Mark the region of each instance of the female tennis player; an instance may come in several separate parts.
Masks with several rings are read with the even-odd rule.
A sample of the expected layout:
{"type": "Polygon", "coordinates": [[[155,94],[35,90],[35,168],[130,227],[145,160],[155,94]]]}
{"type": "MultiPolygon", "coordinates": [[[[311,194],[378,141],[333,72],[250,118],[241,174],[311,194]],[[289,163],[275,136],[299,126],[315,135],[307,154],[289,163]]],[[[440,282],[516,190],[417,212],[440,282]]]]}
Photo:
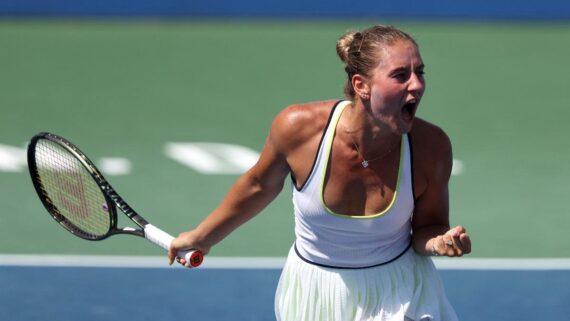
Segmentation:
{"type": "Polygon", "coordinates": [[[276,292],[275,307],[277,320],[287,321],[410,320],[457,320],[456,314],[450,305],[430,256],[461,256],[471,251],[470,239],[463,226],[449,227],[448,184],[452,167],[452,153],[450,140],[440,128],[415,116],[425,90],[424,65],[416,41],[408,34],[393,27],[377,25],[360,32],[349,32],[337,41],[337,53],[344,64],[347,75],[345,90],[346,100],[316,102],[289,106],[276,116],[258,162],[234,184],[218,207],[194,229],[180,234],[172,243],[169,253],[170,264],[179,250],[198,249],[206,253],[231,232],[266,207],[280,192],[288,175],[292,176],[296,240],[290,251],[276,292]]]}

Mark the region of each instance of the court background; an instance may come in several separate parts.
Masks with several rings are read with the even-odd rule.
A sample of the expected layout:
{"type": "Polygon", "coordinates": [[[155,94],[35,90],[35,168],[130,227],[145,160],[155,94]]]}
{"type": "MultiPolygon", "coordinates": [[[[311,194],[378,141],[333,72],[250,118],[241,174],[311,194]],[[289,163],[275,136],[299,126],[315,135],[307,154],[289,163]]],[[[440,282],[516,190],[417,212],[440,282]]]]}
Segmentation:
{"type": "MultiPolygon", "coordinates": [[[[44,10],[30,10],[38,1],[2,2],[0,25],[0,151],[0,205],[0,254],[102,255],[159,256],[161,250],[131,237],[118,237],[96,243],[85,242],[61,231],[41,206],[28,177],[23,151],[28,140],[38,131],[50,131],[71,139],[96,161],[104,157],[128,158],[132,167],[127,175],[106,175],[122,196],[152,223],[175,235],[195,225],[215,206],[238,175],[204,175],[167,157],[164,150],[169,142],[215,142],[241,145],[260,151],[272,119],[284,107],[292,103],[342,97],[343,71],[334,49],[336,39],[345,32],[379,22],[395,24],[417,37],[426,67],[427,90],[417,115],[440,125],[452,139],[455,157],[462,170],[451,178],[451,223],[466,225],[475,244],[471,258],[569,258],[570,248],[566,230],[570,222],[566,200],[569,172],[567,83],[569,70],[565,62],[570,55],[570,30],[567,7],[559,1],[547,1],[534,8],[524,1],[518,10],[510,10],[502,0],[493,8],[502,7],[503,16],[488,8],[492,14],[469,18],[457,11],[422,15],[357,13],[347,18],[330,13],[320,18],[317,8],[310,10],[313,14],[290,19],[261,12],[228,6],[219,16],[206,12],[203,16],[162,14],[114,14],[110,1],[90,13],[57,6],[61,1],[44,10]]],[[[284,257],[293,241],[293,220],[290,203],[290,188],[287,183],[282,194],[271,206],[212,250],[211,257],[284,257]]],[[[568,286],[568,271],[550,278],[568,286]]],[[[568,309],[555,300],[558,315],[567,315],[568,309]]],[[[570,298],[563,289],[557,300],[570,298]]],[[[459,276],[455,282],[445,279],[453,287],[461,282],[459,276]]]]}

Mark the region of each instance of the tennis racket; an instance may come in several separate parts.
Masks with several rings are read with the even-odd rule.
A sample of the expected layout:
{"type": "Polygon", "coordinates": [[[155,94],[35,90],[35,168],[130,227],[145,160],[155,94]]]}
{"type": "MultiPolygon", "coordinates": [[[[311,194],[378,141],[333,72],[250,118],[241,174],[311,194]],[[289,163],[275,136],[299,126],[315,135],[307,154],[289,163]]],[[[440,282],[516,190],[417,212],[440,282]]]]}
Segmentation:
{"type": "MultiPolygon", "coordinates": [[[[44,132],[34,136],[29,144],[27,156],[29,170],[33,184],[42,203],[50,214],[60,225],[73,234],[81,238],[92,241],[103,240],[112,235],[121,234],[133,235],[143,237],[167,251],[174,237],[150,224],[138,214],[120,197],[85,154],[70,142],[62,137],[50,133],[44,132]],[[139,227],[118,227],[117,207],[139,227]]],[[[203,260],[203,254],[199,251],[179,251],[178,256],[179,260],[184,259],[193,267],[199,266],[203,260]]]]}

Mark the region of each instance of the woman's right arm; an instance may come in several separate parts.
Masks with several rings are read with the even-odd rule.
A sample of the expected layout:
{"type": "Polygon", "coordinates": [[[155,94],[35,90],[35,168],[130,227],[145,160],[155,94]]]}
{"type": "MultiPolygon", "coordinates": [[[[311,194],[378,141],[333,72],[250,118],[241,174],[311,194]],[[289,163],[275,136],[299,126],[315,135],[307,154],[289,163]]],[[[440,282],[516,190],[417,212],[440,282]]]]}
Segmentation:
{"type": "Polygon", "coordinates": [[[192,249],[201,251],[205,254],[209,252],[210,248],[219,242],[241,225],[252,218],[273,201],[283,188],[284,182],[290,170],[286,157],[289,149],[293,148],[290,142],[297,141],[295,132],[292,128],[291,121],[294,117],[294,109],[288,108],[283,111],[275,118],[260,157],[255,165],[238,179],[228,192],[217,208],[212,211],[195,229],[181,233],[172,243],[168,253],[169,263],[172,264],[178,251],[192,249]]]}

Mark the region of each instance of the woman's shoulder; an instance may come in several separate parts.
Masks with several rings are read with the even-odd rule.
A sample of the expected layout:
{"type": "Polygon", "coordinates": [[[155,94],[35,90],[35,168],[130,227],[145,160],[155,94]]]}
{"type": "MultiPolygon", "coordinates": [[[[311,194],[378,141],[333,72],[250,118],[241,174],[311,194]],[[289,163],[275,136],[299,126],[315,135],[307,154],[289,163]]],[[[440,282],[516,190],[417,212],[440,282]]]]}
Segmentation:
{"type": "Polygon", "coordinates": [[[336,100],[325,100],[327,101],[322,101],[294,104],[290,105],[285,108],[277,115],[276,120],[284,123],[288,126],[293,126],[306,125],[306,123],[312,123],[316,121],[327,121],[333,107],[338,101],[336,100]]]}
{"type": "Polygon", "coordinates": [[[274,119],[271,130],[271,135],[281,144],[285,144],[291,147],[295,146],[308,140],[316,135],[321,135],[328,122],[329,117],[333,108],[338,100],[322,101],[294,104],[288,106],[281,111],[274,119]]]}
{"type": "Polygon", "coordinates": [[[282,154],[288,154],[298,150],[321,136],[328,122],[329,117],[332,110],[338,100],[328,100],[324,101],[320,101],[296,104],[289,105],[279,112],[272,124],[269,138],[273,146],[282,154]]]}
{"type": "Polygon", "coordinates": [[[449,137],[442,128],[432,123],[420,118],[416,118],[414,121],[414,124],[410,133],[413,145],[424,146],[429,149],[432,149],[436,147],[443,148],[451,148],[451,142],[449,137]]]}
{"type": "Polygon", "coordinates": [[[439,168],[443,173],[450,171],[452,164],[452,146],[450,138],[441,127],[422,119],[418,118],[414,120],[414,125],[410,133],[410,137],[414,158],[419,161],[414,162],[431,171],[435,168],[439,168]]]}

